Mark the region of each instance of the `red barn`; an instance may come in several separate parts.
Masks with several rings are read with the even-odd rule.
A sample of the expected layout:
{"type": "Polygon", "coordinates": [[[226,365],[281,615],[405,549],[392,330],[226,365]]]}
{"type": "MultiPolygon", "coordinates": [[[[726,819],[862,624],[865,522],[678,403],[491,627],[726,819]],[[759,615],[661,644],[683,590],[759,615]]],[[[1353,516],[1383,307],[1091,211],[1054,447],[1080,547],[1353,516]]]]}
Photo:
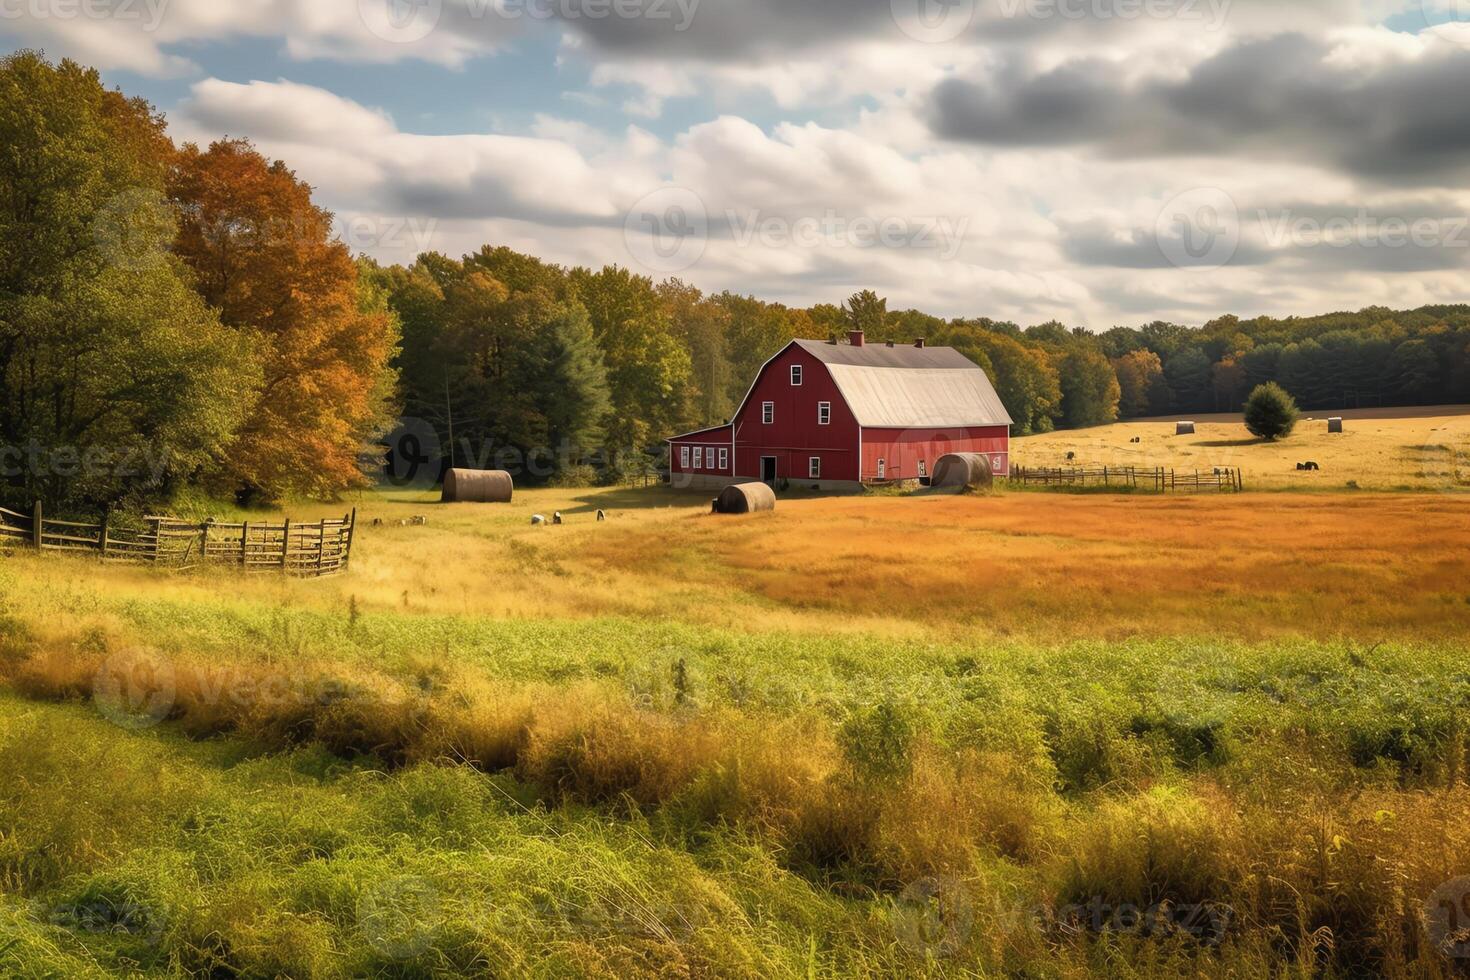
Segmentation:
{"type": "Polygon", "coordinates": [[[853,332],[847,344],[796,339],[762,367],[731,423],[668,439],[671,481],[674,487],[714,488],[741,481],[790,482],[825,489],[848,489],[867,484],[925,479],[940,456],[953,452],[986,453],[997,475],[1008,472],[1011,419],[983,370],[953,348],[866,343],[862,332],[853,332]]]}

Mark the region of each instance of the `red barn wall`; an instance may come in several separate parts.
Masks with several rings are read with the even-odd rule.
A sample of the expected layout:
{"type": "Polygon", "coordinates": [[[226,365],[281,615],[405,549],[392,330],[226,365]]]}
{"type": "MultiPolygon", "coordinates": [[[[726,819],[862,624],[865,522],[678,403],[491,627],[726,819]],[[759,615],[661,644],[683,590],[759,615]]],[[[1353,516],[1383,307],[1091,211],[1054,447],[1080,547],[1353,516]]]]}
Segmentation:
{"type": "Polygon", "coordinates": [[[730,427],[726,426],[692,434],[669,441],[671,474],[676,484],[681,476],[692,475],[711,477],[732,477],[734,464],[730,427]],[[701,454],[703,465],[696,468],[693,464],[693,451],[696,447],[704,450],[701,454]],[[725,450],[729,464],[722,469],[719,465],[719,453],[721,449],[725,450]],[[690,465],[684,466],[682,448],[690,448],[690,465]]]}
{"type": "Polygon", "coordinates": [[[886,461],[886,480],[911,480],[919,478],[918,465],[921,460],[926,463],[927,474],[931,474],[938,459],[947,453],[984,453],[1000,460],[1000,466],[994,469],[998,476],[1009,472],[1009,429],[1005,426],[943,429],[883,429],[869,428],[863,430],[863,480],[877,480],[879,458],[886,461]]]}
{"type": "Polygon", "coordinates": [[[735,422],[737,476],[760,479],[762,455],[777,457],[777,476],[797,482],[809,480],[809,457],[822,458],[821,481],[858,481],[858,426],[824,364],[794,344],[764,368],[735,422]],[[820,402],[831,402],[832,413],[830,425],[819,425],[818,406],[820,402]],[[774,402],[774,424],[763,425],[763,402],[774,402]],[[798,387],[791,384],[790,367],[799,364],[803,369],[803,384],[798,387]]]}

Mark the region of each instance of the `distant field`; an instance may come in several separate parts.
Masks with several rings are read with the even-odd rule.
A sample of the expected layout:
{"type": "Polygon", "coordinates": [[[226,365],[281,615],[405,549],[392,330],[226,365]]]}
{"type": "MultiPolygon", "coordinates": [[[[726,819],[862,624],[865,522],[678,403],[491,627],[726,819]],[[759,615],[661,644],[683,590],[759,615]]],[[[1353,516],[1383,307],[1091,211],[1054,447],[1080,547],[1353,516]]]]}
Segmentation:
{"type": "Polygon", "coordinates": [[[1470,407],[1415,410],[1396,409],[1306,413],[1292,436],[1271,444],[1254,438],[1238,416],[1188,416],[1199,424],[1195,436],[1175,436],[1175,419],[1139,421],[1083,430],[1062,431],[1014,440],[1013,463],[1032,466],[1068,465],[1067,453],[1075,453],[1075,464],[1202,469],[1224,466],[1243,468],[1248,489],[1342,490],[1355,483],[1358,488],[1384,490],[1470,490],[1470,407]],[[1345,416],[1345,433],[1327,434],[1328,416],[1345,416]],[[1295,464],[1311,461],[1322,466],[1319,472],[1298,472],[1295,464]],[[1418,417],[1413,411],[1439,413],[1418,417]]]}
{"type": "MultiPolygon", "coordinates": [[[[510,506],[438,505],[430,494],[364,494],[353,572],[319,582],[215,573],[178,577],[13,552],[0,560],[0,844],[0,975],[9,977],[998,976],[1196,975],[1447,975],[1427,909],[1470,871],[1470,688],[1463,640],[1470,631],[1470,522],[1459,494],[1249,494],[1203,498],[1069,495],[787,497],[772,516],[711,517],[705,496],[657,489],[527,491],[510,506]],[[561,510],[567,525],[533,529],[529,515],[561,510]]],[[[336,506],[294,508],[292,517],[342,512],[336,506]]]]}

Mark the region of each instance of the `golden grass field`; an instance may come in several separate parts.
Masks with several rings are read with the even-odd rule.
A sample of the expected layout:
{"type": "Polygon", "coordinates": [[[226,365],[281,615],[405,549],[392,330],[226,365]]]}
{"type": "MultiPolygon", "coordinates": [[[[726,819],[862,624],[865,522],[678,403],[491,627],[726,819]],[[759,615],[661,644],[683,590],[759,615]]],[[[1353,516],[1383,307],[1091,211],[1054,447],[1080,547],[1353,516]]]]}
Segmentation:
{"type": "Polygon", "coordinates": [[[226,571],[183,576],[15,556],[12,560],[42,595],[63,606],[75,585],[104,588],[113,600],[242,601],[340,609],[353,601],[363,610],[395,614],[538,619],[620,616],[748,630],[866,632],[909,637],[1009,636],[1059,639],[1215,632],[1248,639],[1282,636],[1332,637],[1345,634],[1454,636],[1470,629],[1470,497],[1447,494],[1128,496],[996,492],[982,497],[799,497],[782,501],[775,514],[732,519],[709,514],[706,496],[647,490],[520,492],[512,505],[437,504],[430,495],[403,493],[362,497],[352,574],[307,586],[270,576],[242,577],[226,571]],[[561,510],[569,523],[560,527],[531,527],[529,515],[561,510]],[[424,527],[396,525],[407,514],[428,517],[424,527]],[[593,520],[599,507],[610,514],[606,524],[593,520]]]}
{"type": "Polygon", "coordinates": [[[1237,416],[1190,416],[1199,423],[1194,436],[1177,436],[1174,420],[1136,421],[1083,430],[1066,430],[1014,441],[1012,462],[1025,466],[1065,466],[1067,452],[1076,453],[1075,465],[1157,467],[1209,470],[1215,467],[1242,467],[1247,489],[1341,490],[1353,485],[1368,490],[1470,490],[1470,408],[1423,409],[1423,414],[1403,418],[1404,410],[1345,412],[1305,412],[1293,435],[1274,443],[1252,437],[1237,416]],[[1334,415],[1347,415],[1344,434],[1328,434],[1327,418],[1334,415]],[[1295,464],[1310,461],[1321,465],[1319,472],[1297,472],[1295,464]]]}
{"type": "MultiPolygon", "coordinates": [[[[0,976],[10,977],[898,976],[1455,976],[1431,916],[1438,896],[1470,899],[1470,675],[1470,494],[1382,490],[1300,493],[1283,486],[1199,497],[997,489],[983,494],[786,495],[771,515],[711,516],[707,495],[652,489],[521,490],[510,505],[440,504],[432,492],[386,491],[289,511],[296,520],[359,511],[352,569],[338,578],[305,581],[215,569],[179,575],[9,550],[0,557],[0,976]],[[1118,930],[1086,917],[1092,907],[1153,910],[1165,925],[1118,930]],[[558,512],[564,526],[531,527],[530,515],[558,512]]],[[[1339,443],[1305,427],[1284,445],[1238,447],[1251,489],[1273,454],[1309,452],[1335,480],[1350,462],[1409,452],[1416,422],[1361,422],[1339,443]]],[[[1022,460],[1094,439],[1099,451],[1158,422],[1018,441],[1022,460]]],[[[1183,459],[1214,447],[1158,437],[1183,459]]]]}

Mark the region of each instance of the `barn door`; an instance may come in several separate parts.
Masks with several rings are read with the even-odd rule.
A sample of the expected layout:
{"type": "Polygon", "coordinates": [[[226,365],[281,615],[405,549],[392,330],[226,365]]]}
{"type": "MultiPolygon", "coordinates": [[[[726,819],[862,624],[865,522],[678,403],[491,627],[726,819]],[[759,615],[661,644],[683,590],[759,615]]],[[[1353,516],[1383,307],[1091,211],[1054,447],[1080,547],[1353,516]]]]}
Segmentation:
{"type": "Polygon", "coordinates": [[[761,481],[770,484],[775,484],[777,477],[777,457],[763,456],[761,459],[761,481]]]}

